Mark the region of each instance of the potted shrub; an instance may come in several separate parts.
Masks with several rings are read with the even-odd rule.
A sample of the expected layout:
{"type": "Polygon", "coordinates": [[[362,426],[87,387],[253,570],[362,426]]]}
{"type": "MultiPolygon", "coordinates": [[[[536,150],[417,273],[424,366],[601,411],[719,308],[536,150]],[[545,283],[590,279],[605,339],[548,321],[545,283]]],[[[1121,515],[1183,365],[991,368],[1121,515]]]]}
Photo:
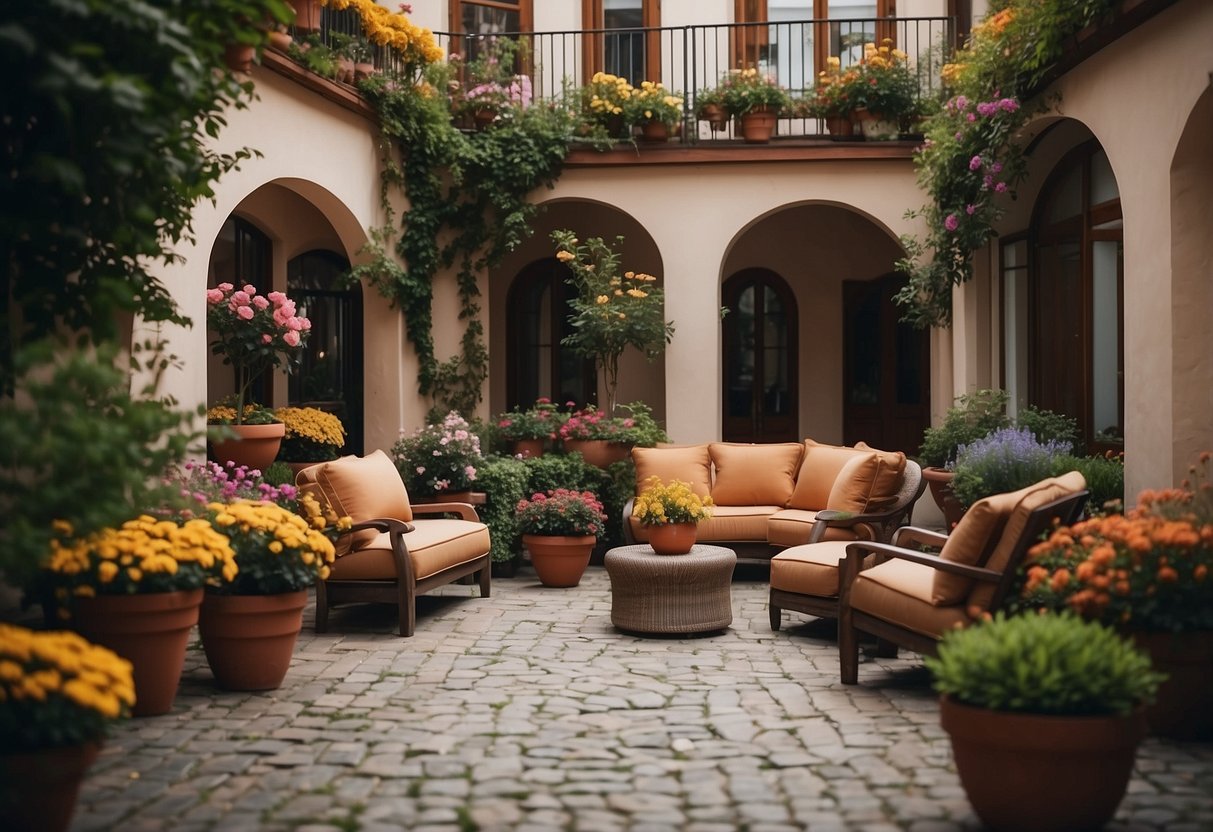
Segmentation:
{"type": "Polygon", "coordinates": [[[668,439],[665,433],[652,418],[650,409],[640,401],[625,405],[619,405],[618,409],[628,414],[611,418],[591,404],[569,415],[558,430],[566,451],[580,453],[588,464],[603,468],[627,458],[632,446],[651,446],[668,439]]]}
{"type": "Polygon", "coordinates": [[[479,436],[473,432],[471,425],[456,412],[452,411],[439,423],[427,425],[395,443],[391,450],[391,456],[410,493],[424,498],[441,497],[445,500],[466,501],[477,476],[477,469],[483,462],[479,436]]]}
{"type": "Polygon", "coordinates": [[[878,48],[873,42],[865,44],[863,57],[857,67],[858,77],[850,88],[853,92],[857,115],[866,140],[896,139],[900,132],[902,120],[908,121],[915,111],[918,97],[918,82],[908,65],[906,53],[893,47],[891,39],[886,38],[878,48]]]}
{"type": "Polygon", "coordinates": [[[1069,455],[1071,443],[1059,440],[1039,441],[1028,428],[1007,427],[999,429],[969,444],[959,446],[953,467],[952,494],[966,509],[983,497],[1021,489],[1055,474],[1055,458],[1069,455]]]}
{"type": "Polygon", "coordinates": [[[537,457],[543,454],[547,442],[556,439],[564,418],[554,403],[545,397],[540,397],[533,406],[525,410],[514,410],[500,414],[495,421],[498,434],[502,439],[512,443],[512,452],[514,456],[524,458],[537,457]]]}
{"type": "Polygon", "coordinates": [[[1137,747],[1146,732],[1143,705],[1153,697],[1162,676],[1151,670],[1149,658],[1114,631],[1071,614],[1026,615],[1007,618],[1001,612],[992,619],[948,634],[940,641],[938,657],[925,659],[941,698],[941,725],[951,738],[954,758],[961,783],[978,816],[990,830],[1033,830],[1041,832],[1100,828],[1112,817],[1127,787],[1137,747]]]}
{"type": "Polygon", "coordinates": [[[744,69],[731,70],[721,83],[720,88],[726,110],[731,117],[740,119],[743,138],[750,143],[765,143],[769,141],[774,131],[777,115],[790,105],[790,96],[773,76],[763,74],[753,67],[744,69]]]}
{"type": "Polygon", "coordinates": [[[1213,573],[1213,494],[1207,474],[1211,456],[1206,452],[1184,488],[1142,492],[1137,506],[1126,514],[1095,517],[1058,530],[1045,542],[1031,549],[1026,564],[1022,603],[1034,607],[1074,610],[1083,616],[1118,627],[1151,653],[1155,666],[1170,676],[1159,692],[1157,703],[1146,712],[1153,733],[1183,739],[1213,740],[1213,715],[1208,706],[1208,696],[1213,687],[1213,573]]]}
{"type": "Polygon", "coordinates": [[[602,504],[591,491],[578,492],[566,489],[553,489],[520,501],[516,508],[516,517],[523,544],[530,553],[532,563],[541,582],[549,587],[572,587],[578,584],[588,564],[593,547],[605,529],[606,518],[602,504]]]}
{"type": "Polygon", "coordinates": [[[843,72],[839,58],[831,56],[827,61],[827,69],[820,72],[815,86],[811,106],[813,115],[824,120],[833,140],[842,140],[852,138],[854,131],[853,117],[857,107],[858,93],[856,86],[859,79],[859,72],[852,67],[843,72]]]}
{"type": "Polygon", "coordinates": [[[994,389],[980,389],[971,393],[958,396],[940,425],[925,429],[919,453],[919,460],[933,497],[943,513],[949,529],[956,524],[963,513],[963,507],[951,493],[952,472],[950,468],[961,445],[968,444],[1010,424],[1006,412],[1009,395],[1006,391],[994,389]]]}
{"type": "Polygon", "coordinates": [[[635,89],[626,79],[604,72],[596,72],[589,83],[578,91],[581,117],[586,129],[590,134],[612,139],[627,138],[630,127],[626,119],[625,108],[635,89]]]}
{"type": "Polygon", "coordinates": [[[644,486],[633,505],[632,515],[644,526],[648,528],[649,544],[657,554],[667,555],[686,554],[695,544],[697,523],[711,516],[712,501],[710,496],[702,497],[692,491],[689,483],[677,479],[665,484],[658,476],[652,476],[645,481],[644,486]]]}
{"type": "Polygon", "coordinates": [[[697,118],[708,122],[712,134],[726,129],[729,117],[724,105],[723,91],[718,88],[710,88],[695,92],[695,113],[697,118]]]}
{"type": "Polygon", "coordinates": [[[136,697],[130,664],[109,649],[90,643],[75,633],[62,631],[40,632],[0,622],[0,664],[6,671],[0,675],[0,817],[5,818],[5,828],[17,832],[61,832],[69,827],[81,783],[113,721],[128,716],[136,697]]]}
{"type": "Polygon", "coordinates": [[[345,443],[345,431],[341,420],[334,414],[312,407],[281,407],[274,410],[274,416],[283,423],[285,431],[277,459],[289,464],[296,473],[303,468],[316,463],[336,459],[345,443]]]}
{"type": "Polygon", "coordinates": [[[629,123],[640,127],[642,136],[646,141],[664,142],[675,135],[683,117],[683,100],[682,93],[670,93],[660,82],[644,81],[639,88],[634,91],[625,104],[624,115],[629,123]]]}

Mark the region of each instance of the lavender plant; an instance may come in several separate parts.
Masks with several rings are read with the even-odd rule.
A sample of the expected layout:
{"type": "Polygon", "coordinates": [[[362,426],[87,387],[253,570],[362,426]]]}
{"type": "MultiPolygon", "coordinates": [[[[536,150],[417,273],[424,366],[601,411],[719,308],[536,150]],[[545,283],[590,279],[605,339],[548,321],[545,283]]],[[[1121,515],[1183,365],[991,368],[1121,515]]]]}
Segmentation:
{"type": "Polygon", "coordinates": [[[1054,474],[1054,457],[1072,453],[1072,444],[1064,440],[1039,441],[1028,428],[1003,428],[969,444],[960,446],[954,467],[953,492],[958,500],[967,507],[987,495],[1019,490],[1054,474]]]}

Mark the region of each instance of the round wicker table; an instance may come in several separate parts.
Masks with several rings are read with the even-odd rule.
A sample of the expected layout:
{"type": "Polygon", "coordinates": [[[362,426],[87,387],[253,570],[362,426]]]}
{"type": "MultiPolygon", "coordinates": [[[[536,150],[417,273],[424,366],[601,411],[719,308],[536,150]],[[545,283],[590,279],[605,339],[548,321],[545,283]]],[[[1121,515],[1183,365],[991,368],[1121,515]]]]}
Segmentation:
{"type": "Polygon", "coordinates": [[[613,548],[605,554],[604,562],[612,587],[612,621],[618,629],[639,633],[662,634],[699,633],[725,629],[732,623],[731,582],[737,556],[732,550],[718,546],[696,545],[685,555],[657,555],[648,544],[613,548]]]}

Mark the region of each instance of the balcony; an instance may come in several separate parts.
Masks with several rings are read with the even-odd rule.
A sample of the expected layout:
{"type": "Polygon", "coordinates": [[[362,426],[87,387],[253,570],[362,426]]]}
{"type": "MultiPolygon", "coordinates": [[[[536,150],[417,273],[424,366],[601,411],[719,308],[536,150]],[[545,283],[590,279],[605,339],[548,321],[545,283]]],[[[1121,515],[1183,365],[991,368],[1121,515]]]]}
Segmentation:
{"type": "MultiPolygon", "coordinates": [[[[811,96],[817,74],[831,55],[840,58],[843,69],[861,60],[864,44],[889,38],[908,55],[908,63],[918,77],[920,98],[936,98],[941,89],[940,70],[951,53],[957,25],[952,17],[898,17],[857,19],[817,19],[746,24],[721,24],[652,28],[477,34],[436,33],[435,37],[447,54],[458,53],[470,61],[500,38],[518,42],[517,72],[530,78],[534,99],[578,108],[577,89],[600,71],[623,77],[635,85],[645,80],[657,81],[684,98],[681,132],[672,147],[695,145],[705,149],[738,146],[742,143],[731,121],[720,131],[695,118],[698,92],[715,86],[732,68],[753,67],[776,78],[798,101],[811,96]]],[[[780,114],[775,144],[819,144],[830,139],[823,120],[809,115],[802,106],[780,114]]],[[[358,35],[362,28],[355,9],[338,12],[325,8],[320,36],[325,43],[332,43],[335,35],[358,35]]],[[[377,70],[395,75],[407,75],[411,70],[391,49],[376,46],[374,60],[377,70]]]]}

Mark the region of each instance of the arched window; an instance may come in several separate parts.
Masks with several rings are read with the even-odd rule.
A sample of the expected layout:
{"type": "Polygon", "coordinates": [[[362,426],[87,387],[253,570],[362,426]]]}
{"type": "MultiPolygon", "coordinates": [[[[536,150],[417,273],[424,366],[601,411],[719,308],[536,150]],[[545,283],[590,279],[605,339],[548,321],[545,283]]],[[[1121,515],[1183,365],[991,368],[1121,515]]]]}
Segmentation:
{"type": "Polygon", "coordinates": [[[723,336],[724,389],[723,394],[723,437],[726,441],[755,442],[796,441],[799,433],[797,398],[797,313],[795,299],[785,281],[774,272],[764,269],[746,269],[729,278],[723,285],[723,302],[729,313],[724,317],[723,336]]]}
{"type": "Polygon", "coordinates": [[[287,264],[288,293],[313,326],[299,366],[289,377],[288,394],[291,405],[315,407],[333,413],[341,419],[348,435],[343,453],[361,454],[363,446],[363,347],[361,286],[343,287],[341,280],[350,270],[347,258],[329,251],[315,250],[298,256],[287,264]]]}
{"type": "Polygon", "coordinates": [[[509,349],[507,357],[507,403],[509,407],[526,407],[542,396],[560,404],[571,401],[580,406],[596,400],[596,377],[593,362],[577,355],[559,342],[570,333],[568,318],[571,312],[568,303],[573,291],[567,282],[571,276],[569,269],[552,257],[532,263],[521,271],[513,282],[507,300],[508,315],[507,334],[509,349]]]}
{"type": "Polygon", "coordinates": [[[1118,188],[1105,151],[1093,140],[1067,153],[1051,174],[1036,205],[1027,244],[1012,239],[1003,244],[1004,308],[1008,317],[1006,355],[1007,386],[1018,400],[1077,418],[1083,443],[1092,451],[1123,448],[1123,225],[1118,188]]]}

